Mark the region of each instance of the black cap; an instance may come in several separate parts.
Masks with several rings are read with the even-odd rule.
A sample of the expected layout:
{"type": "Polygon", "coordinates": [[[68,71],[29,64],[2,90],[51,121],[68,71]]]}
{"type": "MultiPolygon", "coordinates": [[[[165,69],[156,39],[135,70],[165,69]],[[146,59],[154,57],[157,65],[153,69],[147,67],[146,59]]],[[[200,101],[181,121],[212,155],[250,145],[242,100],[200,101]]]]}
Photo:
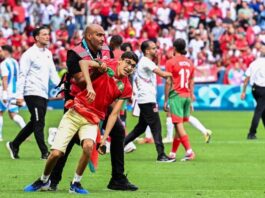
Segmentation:
{"type": "Polygon", "coordinates": [[[179,38],[175,40],[173,44],[174,47],[177,52],[183,55],[184,55],[188,52],[184,49],[186,48],[186,43],[184,39],[179,38]]]}

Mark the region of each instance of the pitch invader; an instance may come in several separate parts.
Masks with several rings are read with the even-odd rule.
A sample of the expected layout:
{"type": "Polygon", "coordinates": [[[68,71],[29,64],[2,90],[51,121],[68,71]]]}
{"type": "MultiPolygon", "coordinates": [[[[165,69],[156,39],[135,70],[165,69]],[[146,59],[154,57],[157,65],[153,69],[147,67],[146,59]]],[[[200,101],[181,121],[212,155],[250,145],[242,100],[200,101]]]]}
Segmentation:
{"type": "Polygon", "coordinates": [[[169,157],[174,158],[178,149],[180,144],[182,144],[186,151],[186,153],[182,161],[192,160],[195,158],[195,154],[192,149],[190,145],[189,137],[185,130],[183,123],[188,122],[191,108],[191,103],[194,97],[193,93],[194,81],[194,65],[189,59],[185,57],[186,51],[186,42],[182,39],[176,39],[173,44],[175,51],[175,56],[166,62],[166,71],[171,72],[172,74],[172,79],[167,79],[165,90],[165,99],[164,110],[169,111],[168,105],[169,103],[172,120],[175,127],[176,133],[174,138],[171,152],[169,157]]]}

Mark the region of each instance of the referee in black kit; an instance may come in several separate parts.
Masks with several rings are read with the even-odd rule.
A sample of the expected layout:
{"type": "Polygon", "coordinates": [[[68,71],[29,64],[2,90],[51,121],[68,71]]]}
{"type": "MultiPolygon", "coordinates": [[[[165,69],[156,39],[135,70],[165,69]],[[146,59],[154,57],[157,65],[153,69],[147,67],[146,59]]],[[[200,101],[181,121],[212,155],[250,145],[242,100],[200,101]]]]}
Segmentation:
{"type": "Polygon", "coordinates": [[[252,88],[252,92],[253,96],[257,103],[252,120],[248,135],[247,134],[247,139],[251,140],[256,139],[257,139],[256,134],[260,118],[262,118],[262,121],[265,128],[265,44],[264,42],[260,49],[261,55],[262,56],[258,57],[255,61],[253,61],[245,72],[246,78],[244,82],[243,88],[241,96],[241,99],[245,99],[245,94],[248,83],[249,81],[252,88]]]}

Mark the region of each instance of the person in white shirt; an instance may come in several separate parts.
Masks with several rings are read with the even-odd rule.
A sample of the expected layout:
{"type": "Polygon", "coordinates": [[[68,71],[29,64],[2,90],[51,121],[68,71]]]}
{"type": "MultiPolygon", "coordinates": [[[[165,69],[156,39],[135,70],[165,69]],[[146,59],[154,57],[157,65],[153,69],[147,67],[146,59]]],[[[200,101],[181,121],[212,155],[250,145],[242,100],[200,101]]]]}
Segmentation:
{"type": "Polygon", "coordinates": [[[158,107],[156,99],[156,91],[157,87],[156,80],[156,74],[162,77],[167,78],[172,76],[172,73],[162,71],[152,60],[157,56],[157,49],[156,44],[152,41],[146,40],[141,45],[141,49],[144,55],[140,60],[138,64],[136,74],[137,98],[137,102],[139,106],[140,110],[140,114],[138,123],[131,132],[125,138],[125,146],[130,142],[134,140],[143,133],[144,133],[148,125],[151,129],[151,130],[158,155],[157,160],[159,162],[172,162],[176,160],[168,158],[164,152],[164,146],[162,142],[161,131],[161,124],[158,107]]]}
{"type": "Polygon", "coordinates": [[[27,137],[34,132],[35,137],[39,148],[41,152],[41,159],[47,159],[49,154],[48,149],[44,141],[44,134],[45,116],[47,108],[49,80],[56,86],[60,81],[54,64],[52,54],[46,47],[49,43],[50,39],[50,32],[47,26],[42,26],[33,30],[33,36],[35,40],[35,44],[22,54],[20,61],[20,69],[18,81],[18,86],[17,99],[16,101],[18,106],[21,106],[25,100],[31,116],[30,120],[27,124],[19,133],[12,142],[7,142],[6,146],[10,153],[11,159],[18,159],[19,147],[27,137]]]}
{"type": "Polygon", "coordinates": [[[198,54],[201,50],[201,49],[204,45],[204,43],[202,39],[201,40],[201,35],[199,30],[196,30],[195,34],[195,38],[190,41],[189,45],[189,49],[191,54],[191,58],[193,61],[197,60],[197,56],[198,54]]]}
{"type": "Polygon", "coordinates": [[[170,37],[168,29],[164,29],[163,28],[161,37],[158,38],[158,40],[160,44],[160,48],[163,49],[164,45],[166,50],[167,50],[173,46],[172,42],[172,38],[170,37]]]}
{"type": "Polygon", "coordinates": [[[241,95],[241,99],[244,100],[246,97],[246,88],[249,82],[252,87],[252,94],[257,103],[252,120],[248,135],[247,134],[247,139],[251,140],[256,139],[257,139],[256,134],[260,118],[262,118],[262,121],[265,128],[265,46],[263,43],[260,50],[261,52],[261,56],[251,63],[245,73],[246,77],[244,81],[243,88],[241,95]]]}
{"type": "Polygon", "coordinates": [[[51,1],[44,1],[42,5],[41,3],[41,21],[43,25],[48,25],[50,24],[50,20],[52,16],[56,13],[55,10],[54,5],[49,2],[51,1]]]}
{"type": "Polygon", "coordinates": [[[0,141],[3,141],[2,131],[3,125],[3,114],[7,109],[9,114],[10,119],[11,119],[18,124],[20,128],[22,128],[26,125],[23,118],[19,115],[18,114],[18,106],[14,103],[16,103],[16,94],[17,90],[16,88],[17,84],[18,72],[19,66],[17,62],[13,57],[12,59],[12,51],[13,53],[12,47],[8,45],[5,45],[1,47],[0,52],[0,57],[5,59],[1,62],[0,66],[2,85],[0,88],[0,93],[1,97],[0,104],[0,141]]]}
{"type": "Polygon", "coordinates": [[[128,23],[130,16],[130,12],[128,10],[127,6],[123,6],[122,9],[122,11],[120,11],[119,16],[119,18],[124,26],[126,27],[128,23]]]}
{"type": "Polygon", "coordinates": [[[9,27],[8,21],[5,20],[3,23],[2,28],[1,26],[0,31],[2,31],[4,39],[5,38],[10,38],[8,37],[12,36],[13,32],[12,28],[9,27]]]}
{"type": "Polygon", "coordinates": [[[168,27],[170,23],[170,12],[171,12],[169,7],[168,6],[166,2],[164,2],[161,7],[158,8],[156,15],[157,15],[158,23],[161,29],[168,28],[168,27]]]}

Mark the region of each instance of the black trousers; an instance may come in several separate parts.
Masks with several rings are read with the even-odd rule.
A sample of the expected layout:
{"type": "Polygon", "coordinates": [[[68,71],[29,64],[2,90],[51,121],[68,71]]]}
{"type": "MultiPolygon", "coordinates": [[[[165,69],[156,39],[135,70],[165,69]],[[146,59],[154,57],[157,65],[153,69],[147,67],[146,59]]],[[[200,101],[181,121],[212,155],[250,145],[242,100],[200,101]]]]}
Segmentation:
{"type": "Polygon", "coordinates": [[[149,126],[154,139],[154,141],[158,155],[158,157],[165,154],[164,151],[164,146],[162,142],[161,131],[161,123],[158,110],[157,105],[156,103],[147,103],[145,104],[138,104],[140,109],[140,114],[139,119],[137,124],[132,131],[125,138],[125,145],[134,140],[138,137],[145,132],[147,126],[149,126]]]}
{"type": "MultiPolygon", "coordinates": [[[[111,140],[110,151],[111,158],[112,172],[112,178],[118,180],[123,178],[124,172],[124,146],[125,130],[120,119],[117,119],[117,120],[113,128],[110,133],[111,140]]],[[[79,144],[79,140],[78,136],[74,136],[74,137],[70,142],[67,147],[65,154],[59,159],[50,176],[51,183],[54,184],[58,184],[60,181],[62,177],[62,172],[68,157],[75,143],[79,144]]],[[[113,109],[109,107],[105,120],[104,120],[102,128],[105,129],[108,117],[113,109]]]]}
{"type": "Polygon", "coordinates": [[[253,96],[257,103],[252,120],[251,125],[249,132],[249,134],[253,134],[252,135],[256,134],[258,125],[259,123],[260,118],[262,118],[263,124],[265,127],[265,87],[261,87],[254,84],[252,87],[252,92],[253,96]]]}
{"type": "Polygon", "coordinates": [[[34,135],[39,148],[42,154],[46,154],[48,151],[48,149],[45,143],[44,139],[44,135],[45,117],[47,109],[47,99],[37,96],[25,96],[24,98],[28,108],[31,115],[30,121],[27,124],[18,134],[12,142],[12,143],[14,147],[15,148],[19,149],[19,147],[24,141],[27,138],[34,132],[34,135]]]}

